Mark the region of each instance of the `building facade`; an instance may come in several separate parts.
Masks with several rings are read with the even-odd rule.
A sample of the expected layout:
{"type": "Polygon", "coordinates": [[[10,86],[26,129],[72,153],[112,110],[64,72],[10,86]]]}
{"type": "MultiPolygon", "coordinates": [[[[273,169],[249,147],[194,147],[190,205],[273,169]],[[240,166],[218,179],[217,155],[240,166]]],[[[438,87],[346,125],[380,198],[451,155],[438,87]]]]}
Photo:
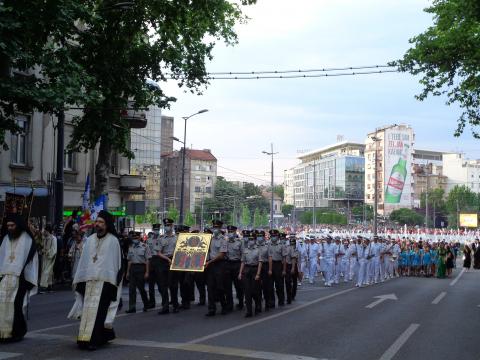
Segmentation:
{"type": "Polygon", "coordinates": [[[375,191],[377,191],[378,211],[379,215],[388,215],[394,210],[400,208],[413,208],[414,192],[412,170],[412,158],[414,139],[414,133],[412,128],[408,125],[395,125],[378,128],[376,131],[369,133],[365,141],[365,204],[374,205],[375,199],[375,191]],[[377,187],[375,190],[375,178],[377,178],[377,187]],[[377,172],[375,177],[375,169],[377,172]]]}
{"type": "MultiPolygon", "coordinates": [[[[51,220],[53,201],[44,201],[51,197],[49,191],[49,179],[53,178],[56,168],[56,118],[46,114],[35,112],[31,114],[22,114],[17,116],[17,122],[24,130],[24,134],[13,135],[7,132],[6,139],[10,150],[0,152],[0,207],[2,212],[6,193],[29,194],[34,189],[33,216],[45,216],[51,220]]],[[[85,153],[66,153],[64,157],[64,210],[71,210],[81,207],[87,179],[89,175],[92,190],[95,183],[95,166],[98,156],[98,147],[85,153]]],[[[128,158],[121,156],[115,150],[112,154],[108,193],[108,205],[111,210],[121,209],[126,201],[135,195],[145,193],[145,180],[143,176],[131,175],[129,171],[130,165],[128,158]]],[[[73,130],[72,117],[80,114],[72,110],[66,113],[65,122],[65,146],[69,143],[73,130]]]]}
{"type": "MultiPolygon", "coordinates": [[[[187,149],[185,156],[185,164],[184,211],[188,210],[193,214],[201,207],[204,199],[209,198],[213,196],[217,175],[217,160],[209,149],[198,150],[194,149],[187,149]]],[[[181,181],[182,169],[182,158],[183,150],[171,152],[162,156],[162,161],[163,187],[164,191],[163,196],[163,208],[167,211],[172,206],[178,209],[180,208],[181,181]]]]}
{"type": "Polygon", "coordinates": [[[294,204],[297,209],[310,209],[316,207],[346,208],[357,202],[362,202],[364,197],[364,166],[365,162],[364,155],[365,144],[346,141],[341,142],[313,151],[298,156],[302,163],[284,172],[285,198],[290,203],[294,204]]]}
{"type": "Polygon", "coordinates": [[[461,186],[465,185],[471,190],[476,193],[480,193],[480,160],[472,160],[466,159],[464,154],[460,153],[447,153],[443,155],[443,174],[448,178],[446,188],[447,193],[457,185],[461,186]]]}
{"type": "Polygon", "coordinates": [[[158,210],[162,207],[161,198],[162,191],[161,172],[161,155],[169,153],[173,150],[173,135],[174,117],[161,116],[161,109],[157,107],[152,107],[146,112],[147,126],[142,129],[135,129],[131,134],[131,150],[135,153],[135,158],[131,160],[130,170],[133,175],[145,176],[145,194],[141,196],[137,196],[137,200],[145,200],[147,208],[153,208],[158,210]]]}
{"type": "Polygon", "coordinates": [[[414,149],[413,154],[412,166],[413,186],[413,207],[419,208],[421,204],[421,198],[423,192],[424,194],[427,190],[438,189],[436,188],[443,189],[446,193],[447,189],[448,178],[443,173],[443,157],[444,153],[442,152],[428,150],[414,149]]]}

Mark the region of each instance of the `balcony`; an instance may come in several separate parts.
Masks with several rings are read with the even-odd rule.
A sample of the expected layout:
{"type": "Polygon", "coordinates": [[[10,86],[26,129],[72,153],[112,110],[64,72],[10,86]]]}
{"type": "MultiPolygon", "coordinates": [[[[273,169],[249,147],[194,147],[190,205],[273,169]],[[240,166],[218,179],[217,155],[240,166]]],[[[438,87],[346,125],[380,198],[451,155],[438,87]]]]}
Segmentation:
{"type": "Polygon", "coordinates": [[[121,111],[121,117],[129,122],[129,128],[139,129],[147,127],[147,122],[146,113],[144,109],[134,110],[135,102],[130,100],[128,103],[128,108],[121,111]]]}
{"type": "Polygon", "coordinates": [[[145,186],[146,180],[145,176],[135,175],[121,175],[120,180],[120,191],[127,193],[140,194],[144,194],[145,192],[145,186]]]}

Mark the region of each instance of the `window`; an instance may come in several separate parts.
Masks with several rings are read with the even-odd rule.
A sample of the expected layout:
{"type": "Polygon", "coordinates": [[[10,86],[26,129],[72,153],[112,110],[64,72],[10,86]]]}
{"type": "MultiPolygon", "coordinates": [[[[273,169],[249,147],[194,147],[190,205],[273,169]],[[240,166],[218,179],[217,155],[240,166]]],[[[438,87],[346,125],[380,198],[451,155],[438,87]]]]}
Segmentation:
{"type": "Polygon", "coordinates": [[[201,179],[201,177],[199,176],[195,176],[195,181],[200,181],[201,179]]]}
{"type": "Polygon", "coordinates": [[[110,164],[111,169],[110,173],[114,175],[118,175],[118,159],[117,152],[115,151],[113,151],[111,155],[110,164]]]}
{"type": "Polygon", "coordinates": [[[74,169],[73,162],[73,153],[69,153],[67,151],[64,155],[64,170],[71,171],[75,170],[74,169]]]}
{"type": "Polygon", "coordinates": [[[17,134],[12,134],[11,139],[11,163],[18,165],[27,165],[27,144],[28,122],[28,117],[23,115],[18,115],[16,118],[16,123],[22,131],[17,134]]]}
{"type": "Polygon", "coordinates": [[[199,186],[195,186],[195,191],[196,193],[200,193],[201,191],[201,187],[199,186]]]}
{"type": "Polygon", "coordinates": [[[213,193],[212,192],[212,188],[210,187],[205,187],[205,192],[209,194],[213,193]]]}

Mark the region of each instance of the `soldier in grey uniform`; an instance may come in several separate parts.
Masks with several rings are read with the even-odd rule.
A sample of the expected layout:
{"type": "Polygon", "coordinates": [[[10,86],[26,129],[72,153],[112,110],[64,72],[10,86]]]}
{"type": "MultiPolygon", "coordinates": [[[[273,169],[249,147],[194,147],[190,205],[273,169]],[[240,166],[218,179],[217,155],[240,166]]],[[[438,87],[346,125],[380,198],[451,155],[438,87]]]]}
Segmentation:
{"type": "Polygon", "coordinates": [[[259,250],[260,260],[264,265],[261,269],[260,281],[260,290],[259,295],[260,301],[262,297],[262,293],[265,303],[265,311],[269,311],[269,308],[273,307],[272,300],[269,292],[270,286],[269,265],[268,267],[269,259],[269,254],[268,245],[265,240],[265,232],[262,230],[254,230],[253,233],[256,239],[256,244],[259,250]]]}
{"type": "Polygon", "coordinates": [[[289,238],[289,244],[287,247],[287,252],[285,260],[286,261],[286,265],[285,286],[287,298],[287,304],[291,304],[291,302],[295,300],[297,289],[297,282],[298,272],[297,268],[299,253],[296,247],[296,243],[295,234],[290,234],[289,238]]]}
{"type": "Polygon", "coordinates": [[[212,220],[212,229],[213,235],[210,244],[209,251],[207,255],[207,260],[205,266],[205,273],[208,295],[208,312],[205,316],[214,316],[216,313],[216,301],[220,301],[222,309],[220,314],[224,315],[227,314],[226,301],[224,287],[224,279],[225,259],[227,251],[227,242],[221,230],[223,222],[216,220],[212,220]]]}
{"type": "Polygon", "coordinates": [[[160,272],[161,262],[160,257],[156,254],[155,249],[158,245],[160,224],[152,224],[152,228],[153,232],[149,234],[147,241],[150,252],[152,256],[149,263],[149,277],[148,281],[149,285],[149,308],[153,308],[156,306],[155,293],[155,285],[156,285],[160,294],[161,294],[160,276],[160,272]]]}
{"type": "Polygon", "coordinates": [[[238,280],[243,280],[244,288],[246,311],[245,317],[252,317],[252,302],[255,301],[255,314],[260,313],[261,311],[261,301],[259,293],[260,285],[260,277],[262,265],[259,250],[255,245],[256,241],[255,240],[254,234],[248,231],[243,231],[243,236],[248,239],[247,246],[242,249],[242,253],[241,264],[238,276],[238,280]]]}
{"type": "MultiPolygon", "coordinates": [[[[184,310],[190,309],[190,304],[192,300],[192,295],[191,290],[193,286],[193,281],[192,272],[184,271],[176,271],[176,276],[180,290],[181,300],[181,304],[180,308],[184,310]]],[[[187,233],[190,231],[190,227],[186,225],[175,225],[175,232],[177,235],[181,233],[187,233]]]]}
{"type": "Polygon", "coordinates": [[[227,307],[227,311],[233,311],[233,305],[232,284],[234,285],[238,302],[236,306],[239,310],[243,309],[244,295],[243,284],[238,278],[238,273],[239,275],[243,248],[244,249],[243,240],[236,235],[237,227],[230,225],[227,228],[227,259],[225,267],[225,288],[227,307]]]}
{"type": "Polygon", "coordinates": [[[149,303],[146,291],[145,290],[145,279],[147,279],[149,274],[149,260],[151,256],[149,248],[146,244],[140,241],[141,236],[138,232],[133,236],[133,241],[129,248],[127,256],[128,263],[127,270],[127,278],[129,281],[129,308],[126,313],[136,313],[136,289],[138,288],[144,305],[143,312],[147,311],[149,303]]]}
{"type": "Polygon", "coordinates": [[[170,291],[170,300],[171,298],[174,313],[179,313],[178,294],[178,280],[176,271],[171,271],[170,268],[176,244],[177,238],[173,231],[173,219],[163,219],[164,227],[164,234],[160,239],[155,248],[156,253],[160,258],[160,279],[162,299],[162,310],[158,313],[161,315],[169,313],[169,289],[170,291]]]}
{"type": "Polygon", "coordinates": [[[275,306],[275,300],[274,287],[276,293],[279,306],[285,306],[285,294],[284,279],[286,272],[286,263],[285,258],[287,254],[285,245],[279,241],[280,235],[278,229],[272,229],[269,231],[270,239],[270,243],[268,248],[269,266],[268,274],[270,278],[269,296],[271,300],[273,309],[275,306]]]}

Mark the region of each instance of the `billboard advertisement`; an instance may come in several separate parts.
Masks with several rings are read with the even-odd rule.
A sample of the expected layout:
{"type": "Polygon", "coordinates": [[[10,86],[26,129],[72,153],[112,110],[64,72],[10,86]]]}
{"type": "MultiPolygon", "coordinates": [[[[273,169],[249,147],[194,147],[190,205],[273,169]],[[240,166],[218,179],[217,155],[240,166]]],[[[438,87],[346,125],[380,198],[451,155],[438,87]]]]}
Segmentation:
{"type": "Polygon", "coordinates": [[[465,213],[461,213],[460,216],[460,227],[469,227],[476,228],[478,225],[478,215],[475,213],[468,213],[470,214],[465,213]]]}
{"type": "Polygon", "coordinates": [[[384,207],[387,213],[399,208],[410,208],[412,205],[412,189],[411,166],[414,138],[413,129],[407,126],[401,125],[385,129],[384,156],[384,207]]]}

